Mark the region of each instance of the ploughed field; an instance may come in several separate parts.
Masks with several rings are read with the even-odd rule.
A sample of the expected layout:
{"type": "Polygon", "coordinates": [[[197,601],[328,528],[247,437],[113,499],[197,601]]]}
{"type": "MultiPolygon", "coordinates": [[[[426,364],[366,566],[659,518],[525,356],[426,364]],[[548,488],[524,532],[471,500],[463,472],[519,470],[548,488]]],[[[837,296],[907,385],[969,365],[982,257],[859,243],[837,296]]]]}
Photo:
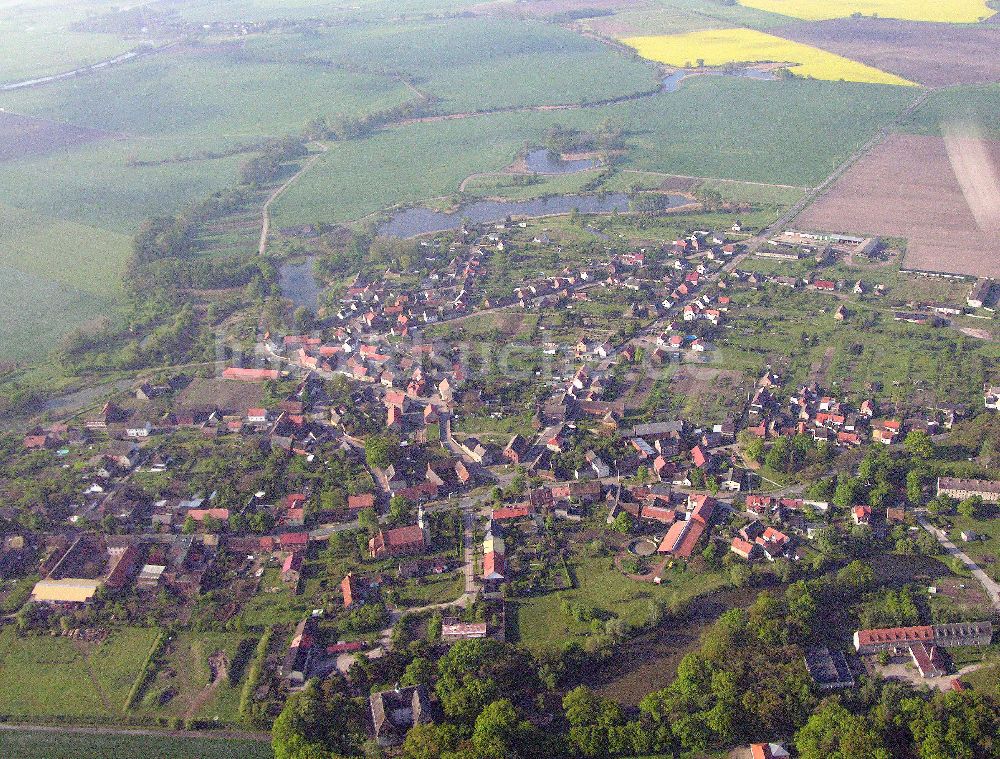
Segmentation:
{"type": "MultiPolygon", "coordinates": [[[[1000,277],[1000,259],[996,254],[1000,241],[1000,231],[995,227],[988,231],[979,227],[948,154],[944,140],[940,137],[896,134],[891,136],[848,170],[841,179],[795,220],[795,226],[809,229],[906,238],[909,246],[902,266],[909,269],[981,276],[1000,277]]],[[[993,183],[1000,163],[1000,142],[988,141],[983,144],[993,163],[993,183]]],[[[992,181],[981,175],[962,177],[967,186],[992,181]]],[[[989,166],[978,166],[980,170],[988,171],[989,166]]]]}
{"type": "Polygon", "coordinates": [[[817,22],[792,24],[772,30],[779,36],[843,56],[921,84],[936,87],[958,84],[976,84],[1000,81],[1000,25],[988,25],[973,27],[883,19],[862,19],[844,18],[817,22]]]}

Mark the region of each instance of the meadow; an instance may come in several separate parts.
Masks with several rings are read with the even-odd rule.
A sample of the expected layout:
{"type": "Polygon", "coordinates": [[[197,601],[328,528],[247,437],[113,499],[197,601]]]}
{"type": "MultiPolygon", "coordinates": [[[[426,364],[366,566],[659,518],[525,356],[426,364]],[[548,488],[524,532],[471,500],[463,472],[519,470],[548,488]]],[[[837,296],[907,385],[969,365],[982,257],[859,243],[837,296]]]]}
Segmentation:
{"type": "Polygon", "coordinates": [[[237,722],[241,682],[230,683],[225,677],[215,688],[208,688],[213,679],[209,658],[220,651],[231,664],[236,660],[241,641],[247,636],[229,633],[185,631],[177,635],[168,645],[157,675],[150,682],[136,708],[137,713],[152,716],[190,717],[230,723],[237,722]]]}
{"type": "Polygon", "coordinates": [[[105,719],[110,716],[123,713],[127,694],[148,653],[158,631],[152,629],[130,628],[116,631],[106,640],[98,644],[76,642],[67,638],[46,636],[19,638],[11,627],[6,627],[0,634],[0,714],[12,717],[64,717],[105,719]]]}
{"type": "Polygon", "coordinates": [[[818,184],[882,123],[904,107],[911,93],[905,88],[803,81],[765,82],[729,77],[704,76],[688,79],[677,92],[621,104],[570,111],[499,114],[472,118],[410,124],[381,132],[366,140],[334,143],[318,163],[280,198],[273,210],[277,227],[320,221],[353,221],[394,205],[422,203],[428,199],[456,193],[462,181],[471,174],[500,171],[526,143],[538,143],[552,124],[592,130],[607,119],[626,130],[629,151],[622,161],[625,168],[669,174],[801,186],[818,184]],[[742,115],[738,122],[723,116],[736,111],[742,115]]]}
{"type": "Polygon", "coordinates": [[[807,20],[821,20],[848,17],[854,14],[906,20],[951,23],[974,23],[992,16],[996,11],[988,6],[985,0],[739,0],[740,4],[752,8],[807,20]]]}
{"type": "Polygon", "coordinates": [[[656,35],[624,38],[624,42],[638,51],[645,58],[673,66],[689,68],[701,61],[710,67],[734,63],[778,62],[796,64],[787,69],[796,76],[833,81],[846,81],[876,84],[909,85],[913,83],[894,75],[825,51],[751,29],[725,29],[700,31],[677,35],[656,35]]]}
{"type": "Polygon", "coordinates": [[[20,759],[82,759],[91,758],[155,756],[159,759],[273,759],[274,755],[269,742],[231,738],[187,738],[155,735],[64,733],[41,731],[0,731],[0,755],[20,759]]]}
{"type": "Polygon", "coordinates": [[[679,569],[666,571],[662,585],[632,581],[615,567],[610,556],[581,556],[569,560],[570,574],[575,577],[574,589],[516,599],[517,624],[521,644],[535,652],[561,648],[566,642],[575,641],[582,644],[593,633],[590,622],[579,621],[563,605],[563,601],[594,607],[600,615],[614,614],[630,624],[640,626],[648,622],[652,604],[656,602],[676,606],[695,597],[719,589],[725,582],[720,573],[709,571],[696,572],[679,569]]]}

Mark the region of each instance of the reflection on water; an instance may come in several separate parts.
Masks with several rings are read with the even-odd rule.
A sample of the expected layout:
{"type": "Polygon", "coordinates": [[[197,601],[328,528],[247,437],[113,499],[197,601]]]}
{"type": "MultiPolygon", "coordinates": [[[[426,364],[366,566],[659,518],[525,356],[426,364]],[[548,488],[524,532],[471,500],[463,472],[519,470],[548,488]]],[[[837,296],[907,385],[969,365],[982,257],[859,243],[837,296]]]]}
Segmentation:
{"type": "Polygon", "coordinates": [[[282,297],[292,301],[296,307],[304,307],[312,311],[316,310],[321,289],[315,278],[313,265],[315,257],[309,257],[301,261],[283,263],[279,269],[279,285],[282,297]]]}

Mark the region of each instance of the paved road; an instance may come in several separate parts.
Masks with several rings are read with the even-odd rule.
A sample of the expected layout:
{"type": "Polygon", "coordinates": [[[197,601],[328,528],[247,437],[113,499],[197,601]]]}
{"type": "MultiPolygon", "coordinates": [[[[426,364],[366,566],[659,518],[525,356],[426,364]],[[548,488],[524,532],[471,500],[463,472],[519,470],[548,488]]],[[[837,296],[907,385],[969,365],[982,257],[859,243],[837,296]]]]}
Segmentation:
{"type": "Polygon", "coordinates": [[[935,537],[945,550],[946,554],[957,557],[982,585],[986,591],[994,608],[1000,613],[1000,585],[996,582],[966,554],[951,542],[946,533],[930,524],[922,514],[917,514],[918,521],[922,527],[935,537]]]}

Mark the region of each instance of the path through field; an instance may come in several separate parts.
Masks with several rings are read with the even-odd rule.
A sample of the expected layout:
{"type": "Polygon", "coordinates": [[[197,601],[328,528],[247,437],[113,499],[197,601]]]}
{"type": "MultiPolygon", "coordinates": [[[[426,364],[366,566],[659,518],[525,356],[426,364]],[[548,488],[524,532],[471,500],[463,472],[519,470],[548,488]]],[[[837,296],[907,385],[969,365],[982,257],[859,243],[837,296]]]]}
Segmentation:
{"type": "Polygon", "coordinates": [[[319,148],[319,152],[309,158],[294,175],[276,189],[270,194],[262,207],[261,233],[258,248],[259,255],[265,255],[270,231],[270,207],[282,194],[317,162],[328,149],[322,142],[313,142],[319,148]]]}
{"type": "Polygon", "coordinates": [[[219,651],[209,657],[209,662],[213,675],[210,683],[205,686],[196,696],[190,704],[184,715],[184,719],[193,719],[204,705],[208,701],[228,675],[228,665],[225,655],[219,651]]]}

